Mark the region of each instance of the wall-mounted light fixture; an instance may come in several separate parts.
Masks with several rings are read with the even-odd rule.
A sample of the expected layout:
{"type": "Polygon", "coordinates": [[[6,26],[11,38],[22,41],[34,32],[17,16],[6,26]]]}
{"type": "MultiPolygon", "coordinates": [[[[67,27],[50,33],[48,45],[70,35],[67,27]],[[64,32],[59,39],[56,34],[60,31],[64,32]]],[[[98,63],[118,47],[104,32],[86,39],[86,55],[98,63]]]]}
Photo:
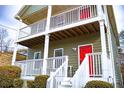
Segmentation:
{"type": "Polygon", "coordinates": [[[72,48],[73,52],[74,51],[78,50],[76,48],[72,48]]]}

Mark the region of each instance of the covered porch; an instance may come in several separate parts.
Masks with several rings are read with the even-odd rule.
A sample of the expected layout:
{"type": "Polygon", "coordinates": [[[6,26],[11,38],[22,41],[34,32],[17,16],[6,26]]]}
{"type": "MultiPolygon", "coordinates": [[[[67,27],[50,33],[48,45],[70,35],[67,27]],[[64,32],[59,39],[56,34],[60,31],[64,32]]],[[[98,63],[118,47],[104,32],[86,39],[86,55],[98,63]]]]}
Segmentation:
{"type": "MultiPolygon", "coordinates": [[[[41,74],[45,74],[50,75],[51,72],[56,72],[56,71],[65,61],[67,66],[66,67],[62,72],[64,72],[68,73],[67,68],[68,70],[68,66],[72,66],[73,68],[73,76],[75,72],[76,72],[80,65],[79,62],[79,46],[81,45],[92,44],[93,49],[92,53],[89,53],[89,56],[92,58],[93,62],[90,67],[92,71],[95,71],[93,77],[102,72],[104,72],[99,69],[102,69],[101,63],[102,57],[102,48],[103,48],[101,44],[102,43],[101,40],[102,36],[99,35],[101,34],[100,29],[101,29],[99,23],[101,22],[97,21],[85,25],[81,25],[73,28],[63,30],[48,34],[44,36],[41,36],[27,40],[19,42],[19,44],[29,47],[29,50],[27,60],[21,61],[16,62],[16,65],[20,66],[23,70],[22,72],[22,76],[33,76],[41,74]],[[40,56],[42,56],[38,59],[35,59],[34,57],[34,53],[39,51],[40,52],[41,52],[40,56]],[[57,54],[57,50],[61,49],[60,50],[62,49],[63,52],[57,54]]],[[[104,33],[106,33],[106,29],[104,24],[103,27],[104,25],[104,33]]],[[[92,72],[91,74],[93,74],[92,72]]]]}

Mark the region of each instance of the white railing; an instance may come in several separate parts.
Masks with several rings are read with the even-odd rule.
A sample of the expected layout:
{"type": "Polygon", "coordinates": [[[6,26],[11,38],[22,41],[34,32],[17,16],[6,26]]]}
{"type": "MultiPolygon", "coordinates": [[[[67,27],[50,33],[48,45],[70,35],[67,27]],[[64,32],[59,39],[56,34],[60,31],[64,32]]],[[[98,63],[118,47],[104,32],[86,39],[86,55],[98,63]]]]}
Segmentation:
{"type": "MultiPolygon", "coordinates": [[[[77,22],[89,19],[97,16],[97,6],[95,5],[84,5],[79,7],[63,12],[58,14],[51,17],[50,22],[50,29],[52,29],[63,26],[75,23],[76,22],[77,22]]],[[[20,30],[18,39],[19,37],[19,39],[25,37],[35,34],[36,34],[40,32],[44,32],[46,27],[46,19],[44,19],[42,20],[37,22],[25,27],[21,29],[20,30]]]]}
{"type": "Polygon", "coordinates": [[[102,57],[101,53],[89,53],[91,54],[87,54],[89,63],[88,62],[89,66],[89,76],[92,77],[101,77],[102,75],[102,57]]]}
{"type": "Polygon", "coordinates": [[[85,84],[88,78],[88,73],[87,69],[88,71],[87,67],[88,69],[87,61],[88,57],[86,56],[83,61],[81,65],[80,66],[71,80],[72,84],[72,87],[75,88],[80,88],[85,85],[82,84],[85,84]]]}
{"type": "Polygon", "coordinates": [[[50,72],[55,72],[66,60],[66,56],[63,56],[59,57],[53,57],[46,59],[47,61],[47,75],[50,75],[50,72]]]}
{"type": "Polygon", "coordinates": [[[40,32],[44,32],[46,27],[46,19],[42,19],[44,20],[41,20],[37,22],[25,27],[21,29],[20,28],[19,34],[19,38],[18,36],[19,39],[24,37],[28,36],[39,33],[40,32]]]}
{"type": "Polygon", "coordinates": [[[50,77],[47,81],[47,88],[57,88],[61,83],[64,79],[65,78],[67,77],[67,73],[68,69],[67,71],[68,65],[68,57],[66,56],[65,58],[67,59],[63,61],[65,62],[62,62],[62,64],[55,72],[51,72],[50,77]]]}
{"type": "MultiPolygon", "coordinates": [[[[33,59],[29,60],[19,61],[15,62],[15,66],[16,65],[20,67],[21,67],[22,71],[22,76],[29,76],[42,74],[43,72],[42,73],[43,69],[42,70],[43,66],[43,59],[33,59]]],[[[47,72],[46,70],[47,73],[45,74],[50,75],[51,72],[55,72],[67,59],[66,60],[66,56],[61,56],[63,57],[53,57],[46,59],[47,61],[46,60],[47,64],[47,72]]]]}
{"type": "Polygon", "coordinates": [[[51,17],[50,25],[50,29],[56,28],[62,26],[69,25],[67,24],[72,24],[72,23],[84,20],[98,16],[97,15],[97,10],[96,5],[83,5],[85,6],[81,6],[77,8],[67,11],[63,13],[59,14],[56,15],[51,17]]]}
{"type": "Polygon", "coordinates": [[[81,65],[79,67],[72,79],[71,80],[73,89],[74,88],[80,88],[85,86],[86,82],[92,78],[93,79],[98,78],[102,78],[102,68],[101,64],[102,66],[101,57],[101,53],[93,53],[89,54],[86,54],[86,56],[83,61],[81,65]]]}
{"type": "Polygon", "coordinates": [[[21,75],[23,76],[27,76],[38,75],[42,74],[43,63],[43,59],[33,59],[29,60],[19,61],[15,62],[15,65],[19,66],[21,69],[22,70],[21,75]]]}

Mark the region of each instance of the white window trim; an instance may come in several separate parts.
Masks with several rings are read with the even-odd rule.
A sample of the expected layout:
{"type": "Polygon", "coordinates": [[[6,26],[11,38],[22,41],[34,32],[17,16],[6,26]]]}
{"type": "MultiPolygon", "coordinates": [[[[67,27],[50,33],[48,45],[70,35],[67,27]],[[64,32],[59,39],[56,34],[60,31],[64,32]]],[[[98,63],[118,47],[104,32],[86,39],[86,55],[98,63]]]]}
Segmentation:
{"type": "Polygon", "coordinates": [[[32,59],[35,59],[35,55],[38,53],[40,53],[41,56],[41,51],[37,51],[39,52],[34,52],[34,58],[32,59]]]}
{"type": "Polygon", "coordinates": [[[62,50],[62,57],[64,54],[64,48],[58,48],[54,49],[54,58],[55,56],[55,51],[58,50],[62,50]]]}
{"type": "MultiPolygon", "coordinates": [[[[35,68],[35,62],[33,62],[33,70],[40,70],[40,68],[35,68]]],[[[35,61],[35,57],[36,53],[40,53],[41,56],[41,51],[36,51],[38,52],[34,52],[34,59],[35,61]]],[[[41,59],[41,58],[40,57],[40,59],[41,59]]],[[[37,60],[37,59],[36,58],[36,60],[37,60]]]]}

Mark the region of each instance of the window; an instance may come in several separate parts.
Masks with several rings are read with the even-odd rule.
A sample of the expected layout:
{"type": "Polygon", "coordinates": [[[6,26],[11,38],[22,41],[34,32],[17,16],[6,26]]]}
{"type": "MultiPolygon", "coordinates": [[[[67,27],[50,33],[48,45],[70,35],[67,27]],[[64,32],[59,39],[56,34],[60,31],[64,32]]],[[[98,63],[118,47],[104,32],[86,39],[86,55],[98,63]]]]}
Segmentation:
{"type": "Polygon", "coordinates": [[[54,57],[63,56],[63,48],[58,48],[60,49],[54,49],[54,57]]]}
{"type": "Polygon", "coordinates": [[[41,53],[39,52],[34,52],[34,59],[41,59],[41,53]]]}
{"type": "MultiPolygon", "coordinates": [[[[64,53],[62,52],[64,51],[63,48],[57,48],[59,49],[54,49],[54,57],[59,57],[63,56],[64,53]]],[[[61,67],[59,66],[63,64],[60,64],[64,61],[60,59],[61,60],[55,59],[54,62],[54,66],[52,67],[56,68],[61,67]],[[59,64],[57,63],[60,62],[59,64]]]]}
{"type": "MultiPolygon", "coordinates": [[[[40,60],[34,60],[34,69],[40,69],[41,68],[41,64],[42,64],[40,60]]],[[[41,59],[41,52],[34,52],[34,59],[41,59]]]]}

